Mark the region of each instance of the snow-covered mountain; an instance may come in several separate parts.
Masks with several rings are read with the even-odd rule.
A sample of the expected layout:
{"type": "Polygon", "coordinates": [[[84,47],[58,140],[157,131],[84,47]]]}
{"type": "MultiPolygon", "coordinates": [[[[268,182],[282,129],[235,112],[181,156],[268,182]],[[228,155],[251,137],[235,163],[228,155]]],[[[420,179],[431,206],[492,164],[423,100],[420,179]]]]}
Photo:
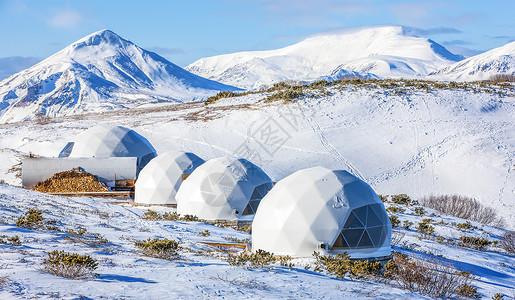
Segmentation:
{"type": "Polygon", "coordinates": [[[429,74],[464,58],[450,53],[447,49],[431,40],[414,36],[409,29],[399,26],[381,26],[355,29],[337,34],[329,34],[312,37],[290,46],[275,50],[242,52],[222,55],[200,59],[186,67],[188,71],[207,78],[243,88],[256,88],[284,80],[315,80],[343,69],[349,72],[370,73],[380,77],[411,77],[429,74]]]}
{"type": "Polygon", "coordinates": [[[493,75],[502,74],[511,75],[515,75],[515,41],[506,45],[502,46],[453,64],[430,74],[430,77],[437,79],[466,81],[477,80],[484,80],[488,79],[493,75]]]}
{"type": "Polygon", "coordinates": [[[235,88],[194,75],[154,53],[143,49],[109,30],[102,30],[81,39],[32,67],[11,76],[0,82],[0,122],[9,122],[27,119],[36,115],[59,116],[77,113],[108,110],[132,107],[138,104],[157,101],[172,101],[183,102],[201,99],[222,90],[235,90],[235,88]]]}

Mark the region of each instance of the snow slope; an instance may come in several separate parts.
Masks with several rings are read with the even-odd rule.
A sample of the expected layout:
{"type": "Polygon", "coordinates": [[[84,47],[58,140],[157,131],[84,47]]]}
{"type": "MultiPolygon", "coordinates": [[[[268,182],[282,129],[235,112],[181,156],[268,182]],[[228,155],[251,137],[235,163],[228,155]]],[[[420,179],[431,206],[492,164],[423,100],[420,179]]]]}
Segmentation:
{"type": "Polygon", "coordinates": [[[442,46],[430,40],[413,36],[408,29],[400,26],[382,26],[354,29],[338,34],[330,34],[317,36],[306,39],[296,44],[278,50],[242,52],[203,58],[187,66],[187,70],[198,75],[232,85],[244,88],[258,88],[262,86],[285,80],[295,80],[308,81],[332,74],[337,68],[362,73],[371,73],[381,77],[410,77],[426,75],[461,59],[463,57],[452,54],[442,46]]]}
{"type": "Polygon", "coordinates": [[[32,67],[18,73],[0,82],[0,122],[12,122],[31,118],[36,115],[57,116],[87,112],[95,112],[132,107],[142,103],[162,101],[184,102],[203,99],[222,90],[235,90],[235,88],[209,80],[190,73],[152,52],[147,51],[109,30],[102,30],[81,39],[32,67]]]}
{"type": "Polygon", "coordinates": [[[57,156],[68,140],[85,129],[100,124],[114,124],[129,127],[146,137],[159,153],[174,150],[193,152],[206,160],[225,155],[242,156],[259,165],[275,182],[300,169],[319,165],[334,169],[345,169],[365,179],[379,194],[393,194],[406,193],[415,198],[432,194],[460,194],[476,198],[485,205],[494,208],[504,217],[509,228],[515,228],[515,96],[494,92],[475,92],[471,90],[443,90],[399,92],[394,89],[378,89],[351,86],[330,88],[319,97],[309,98],[294,104],[257,102],[267,97],[265,93],[219,100],[213,105],[206,106],[202,103],[170,105],[166,104],[154,104],[124,111],[58,118],[47,123],[27,122],[0,125],[0,174],[0,179],[18,185],[22,182],[16,176],[16,165],[22,157],[30,152],[44,156],[57,156]]]}
{"type": "Polygon", "coordinates": [[[502,46],[453,64],[430,74],[430,78],[447,80],[464,81],[487,80],[493,75],[502,74],[511,75],[515,75],[515,41],[506,45],[502,46]]]}
{"type": "MultiPolygon", "coordinates": [[[[135,207],[106,199],[82,197],[70,198],[46,195],[0,184],[0,235],[5,239],[16,236],[20,239],[21,245],[0,244],[0,299],[248,299],[428,299],[399,288],[395,283],[367,281],[347,278],[340,280],[328,274],[313,271],[314,258],[293,259],[294,268],[290,268],[275,264],[271,270],[230,266],[224,259],[227,255],[200,242],[226,243],[228,238],[247,239],[249,234],[198,222],[166,221],[152,221],[141,218],[147,209],[163,212],[174,212],[174,208],[156,207],[135,207]],[[73,280],[55,276],[41,270],[46,253],[56,250],[90,255],[99,262],[96,278],[73,280]],[[135,241],[150,238],[166,238],[181,241],[183,249],[178,259],[171,261],[143,256],[134,245],[135,241]],[[16,219],[34,206],[42,210],[45,220],[55,220],[57,230],[32,230],[15,227],[16,219]],[[70,240],[67,230],[72,229],[77,231],[81,228],[87,229],[86,237],[95,234],[107,239],[108,243],[95,243],[95,238],[70,240]],[[211,233],[206,238],[198,234],[207,230],[211,233]]],[[[433,239],[419,239],[419,234],[413,229],[395,229],[393,249],[420,258],[441,256],[445,263],[464,271],[469,271],[477,278],[472,281],[481,296],[489,299],[497,292],[511,297],[515,291],[512,284],[515,279],[514,258],[495,247],[482,251],[455,246],[462,235],[486,238],[494,242],[506,231],[472,222],[476,229],[464,231],[457,230],[451,223],[464,223],[465,220],[444,216],[429,209],[425,217],[414,216],[412,207],[396,215],[400,220],[414,222],[413,227],[431,213],[436,235],[446,238],[446,242],[438,243],[433,239]]]]}

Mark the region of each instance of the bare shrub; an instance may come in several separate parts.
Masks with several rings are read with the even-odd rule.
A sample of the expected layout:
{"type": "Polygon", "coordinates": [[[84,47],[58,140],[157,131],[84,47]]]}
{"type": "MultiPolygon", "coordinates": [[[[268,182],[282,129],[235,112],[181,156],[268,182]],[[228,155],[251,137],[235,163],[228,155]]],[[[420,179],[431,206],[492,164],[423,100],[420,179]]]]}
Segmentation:
{"type": "Polygon", "coordinates": [[[438,196],[431,196],[425,197],[420,200],[422,205],[439,211],[445,214],[494,226],[503,226],[503,221],[497,215],[496,211],[492,208],[483,206],[481,203],[474,199],[469,197],[457,195],[442,195],[438,196]]]}
{"type": "Polygon", "coordinates": [[[392,230],[391,239],[391,245],[394,246],[399,246],[406,235],[406,233],[405,232],[393,231],[392,230]]]}
{"type": "Polygon", "coordinates": [[[54,251],[47,253],[48,258],[43,261],[43,270],[55,275],[73,279],[78,279],[91,276],[95,276],[94,271],[98,266],[97,261],[88,255],[80,255],[76,253],[67,253],[63,251],[54,250],[54,251]]]}
{"type": "Polygon", "coordinates": [[[494,74],[496,75],[492,75],[489,80],[495,82],[515,82],[515,74],[494,74]]]}
{"type": "Polygon", "coordinates": [[[225,274],[225,277],[220,276],[218,273],[216,277],[209,277],[212,279],[219,280],[228,283],[232,285],[241,286],[246,288],[264,290],[268,290],[271,288],[267,285],[259,282],[254,279],[245,279],[237,277],[233,278],[234,279],[229,279],[227,274],[225,274]]]}
{"type": "Polygon", "coordinates": [[[402,288],[433,298],[447,298],[457,296],[477,298],[477,289],[471,285],[473,277],[469,272],[464,272],[456,270],[453,266],[439,258],[431,258],[417,259],[408,257],[406,254],[394,253],[393,258],[385,267],[385,277],[389,278],[397,282],[402,288]]]}
{"type": "Polygon", "coordinates": [[[501,248],[502,248],[509,253],[515,254],[515,231],[509,231],[511,232],[506,232],[503,236],[500,242],[500,244],[501,248]]]}

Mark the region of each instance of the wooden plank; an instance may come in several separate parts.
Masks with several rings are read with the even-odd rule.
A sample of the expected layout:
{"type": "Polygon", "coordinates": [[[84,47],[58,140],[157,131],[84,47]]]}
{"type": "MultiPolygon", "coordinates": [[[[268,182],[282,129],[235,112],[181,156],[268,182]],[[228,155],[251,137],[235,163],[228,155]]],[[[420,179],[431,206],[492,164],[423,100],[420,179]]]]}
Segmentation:
{"type": "Polygon", "coordinates": [[[248,246],[246,244],[228,243],[207,242],[201,242],[201,243],[212,246],[215,246],[219,248],[226,247],[240,248],[244,249],[248,246]]]}
{"type": "Polygon", "coordinates": [[[127,191],[116,191],[112,192],[80,192],[76,193],[74,192],[54,193],[48,193],[52,195],[63,196],[88,196],[109,197],[113,197],[120,196],[127,197],[131,195],[131,192],[127,191]]]}

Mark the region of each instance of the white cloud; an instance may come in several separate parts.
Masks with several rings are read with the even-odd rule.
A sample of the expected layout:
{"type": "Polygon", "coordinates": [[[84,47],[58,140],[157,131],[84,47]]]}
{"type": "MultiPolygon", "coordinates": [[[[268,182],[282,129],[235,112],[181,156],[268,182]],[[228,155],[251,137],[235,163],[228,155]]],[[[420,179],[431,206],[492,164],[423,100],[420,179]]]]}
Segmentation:
{"type": "Polygon", "coordinates": [[[63,9],[65,10],[60,10],[55,13],[48,21],[49,24],[54,27],[61,28],[70,28],[75,27],[80,24],[83,20],[83,18],[80,14],[80,13],[72,9],[63,9]]]}

